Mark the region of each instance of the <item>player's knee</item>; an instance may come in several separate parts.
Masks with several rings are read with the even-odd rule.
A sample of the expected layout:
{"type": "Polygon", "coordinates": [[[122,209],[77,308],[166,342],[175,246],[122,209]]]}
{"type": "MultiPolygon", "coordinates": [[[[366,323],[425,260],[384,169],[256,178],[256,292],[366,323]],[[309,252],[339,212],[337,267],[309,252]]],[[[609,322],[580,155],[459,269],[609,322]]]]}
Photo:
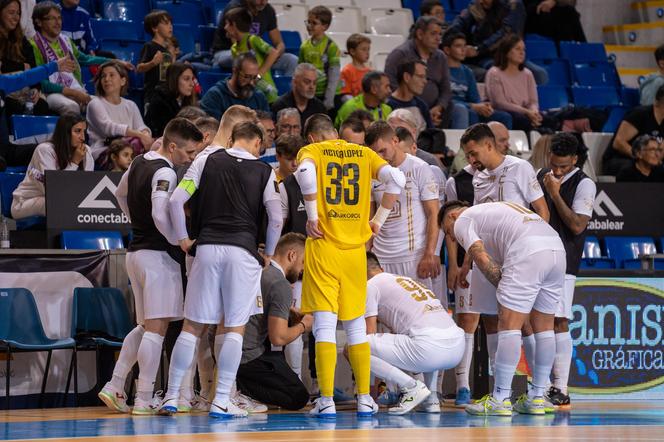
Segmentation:
{"type": "Polygon", "coordinates": [[[313,332],[316,342],[323,342],[336,343],[336,335],[337,315],[330,312],[314,312],[314,317],[313,332]]]}
{"type": "Polygon", "coordinates": [[[343,325],[347,336],[347,341],[349,346],[361,344],[367,342],[366,329],[366,325],[364,317],[359,317],[349,321],[343,321],[343,325]]]}

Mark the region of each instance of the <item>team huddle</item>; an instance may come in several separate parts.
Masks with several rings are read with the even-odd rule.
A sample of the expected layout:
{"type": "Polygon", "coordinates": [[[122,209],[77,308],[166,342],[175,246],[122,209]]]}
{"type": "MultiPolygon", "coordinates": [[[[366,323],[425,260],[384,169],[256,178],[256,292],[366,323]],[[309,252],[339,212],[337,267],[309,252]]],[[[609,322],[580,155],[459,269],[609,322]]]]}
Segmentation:
{"type": "Polygon", "coordinates": [[[128,413],[124,382],[136,361],[140,368],[132,414],[170,414],[189,411],[208,411],[212,418],[241,417],[257,410],[256,400],[269,401],[243,390],[238,373],[247,339],[255,339],[251,317],[266,315],[274,302],[266,297],[266,278],[292,283],[290,324],[281,337],[268,333],[273,345],[285,345],[285,356],[301,367],[302,335],[312,330],[319,395],[309,413],[320,418],[336,417],[334,378],[337,361],[337,324],[340,320],[348,342],[344,352],[354,373],[358,417],[372,416],[380,410],[370,393],[371,374],[399,390],[399,398],[388,410],[392,415],[417,411],[439,413],[440,373],[456,367],[457,405],[476,415],[542,414],[570,404],[566,389],[572,350],[568,329],[574,283],[583,247],[583,232],[592,212],[595,186],[575,165],[578,145],[573,137],[555,135],[551,150],[551,169],[535,172],[530,164],[501,150],[499,130],[482,123],[470,127],[460,141],[470,164],[448,181],[417,155],[388,123],[378,121],[366,128],[365,146],[341,140],[329,117],[316,113],[305,122],[303,133],[308,144],[299,150],[294,175],[280,181],[271,167],[259,159],[265,135],[252,110],[235,105],[225,113],[212,144],[199,152],[204,135],[186,119],[176,118],[167,125],[159,148],[135,158],[115,192],[122,210],[131,219],[133,236],[125,260],[136,304],[137,326],[126,337],[111,379],[98,395],[109,408],[128,413]],[[472,403],[469,382],[474,333],[481,316],[485,327],[494,388],[492,393],[472,403]],[[153,392],[169,322],[185,318],[170,359],[168,389],[163,398],[153,392]],[[523,344],[532,374],[529,390],[512,404],[512,382],[523,344]],[[447,311],[447,289],[455,290],[456,322],[447,311]],[[450,268],[446,279],[439,255],[444,241],[450,268]],[[198,395],[191,390],[197,372],[202,389],[198,395]]]}

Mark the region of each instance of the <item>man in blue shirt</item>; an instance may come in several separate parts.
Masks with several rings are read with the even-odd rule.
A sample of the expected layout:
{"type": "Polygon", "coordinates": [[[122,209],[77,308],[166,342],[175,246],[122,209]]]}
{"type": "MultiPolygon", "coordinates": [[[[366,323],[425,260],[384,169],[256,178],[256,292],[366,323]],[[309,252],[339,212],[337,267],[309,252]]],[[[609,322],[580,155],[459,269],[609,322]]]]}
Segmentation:
{"type": "Polygon", "coordinates": [[[90,23],[90,13],[79,5],[81,0],[61,0],[59,3],[61,4],[62,24],[62,33],[73,40],[76,45],[86,53],[94,55],[95,51],[99,50],[99,45],[93,34],[90,23]]]}

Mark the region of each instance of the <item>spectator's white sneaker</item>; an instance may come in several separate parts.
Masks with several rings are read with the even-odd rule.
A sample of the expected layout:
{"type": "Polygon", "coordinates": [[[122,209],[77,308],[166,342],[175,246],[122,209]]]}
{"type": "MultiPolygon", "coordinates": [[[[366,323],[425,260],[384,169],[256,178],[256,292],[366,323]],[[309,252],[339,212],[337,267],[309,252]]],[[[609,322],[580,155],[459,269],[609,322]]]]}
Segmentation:
{"type": "Polygon", "coordinates": [[[397,406],[388,409],[389,414],[400,415],[407,413],[422,403],[429,397],[431,393],[424,383],[416,379],[416,385],[412,388],[402,388],[400,400],[397,406]]]}
{"type": "Polygon", "coordinates": [[[211,404],[210,409],[209,416],[213,418],[223,418],[221,419],[248,417],[248,412],[240,408],[231,401],[224,407],[219,404],[216,401],[211,404]]]}
{"type": "Polygon", "coordinates": [[[124,391],[116,389],[109,381],[98,394],[99,399],[110,409],[122,413],[129,413],[130,409],[126,403],[127,397],[124,391]]]}
{"type": "Polygon", "coordinates": [[[314,406],[309,412],[309,416],[320,418],[336,418],[336,409],[334,401],[330,398],[326,398],[320,397],[314,401],[314,406]]]}
{"type": "Polygon", "coordinates": [[[264,413],[268,411],[268,407],[266,405],[259,402],[241,393],[237,392],[231,399],[231,400],[235,405],[251,414],[264,413]]]}

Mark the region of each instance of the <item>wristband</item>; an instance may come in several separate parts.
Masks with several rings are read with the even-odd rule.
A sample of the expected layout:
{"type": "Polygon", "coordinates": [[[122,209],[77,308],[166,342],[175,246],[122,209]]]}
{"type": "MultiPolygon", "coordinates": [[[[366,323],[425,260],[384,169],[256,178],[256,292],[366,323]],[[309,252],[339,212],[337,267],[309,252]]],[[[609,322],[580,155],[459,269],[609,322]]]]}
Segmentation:
{"type": "Polygon", "coordinates": [[[309,201],[305,200],[304,202],[305,208],[307,215],[308,220],[310,221],[314,221],[318,220],[318,212],[317,201],[309,201]]]}
{"type": "Polygon", "coordinates": [[[305,324],[301,321],[300,320],[299,324],[302,325],[303,329],[302,335],[306,333],[306,328],[305,324]]]}
{"type": "Polygon", "coordinates": [[[381,228],[384,223],[388,217],[391,212],[391,210],[385,208],[381,205],[376,212],[372,220],[373,223],[378,225],[381,228]]]}

